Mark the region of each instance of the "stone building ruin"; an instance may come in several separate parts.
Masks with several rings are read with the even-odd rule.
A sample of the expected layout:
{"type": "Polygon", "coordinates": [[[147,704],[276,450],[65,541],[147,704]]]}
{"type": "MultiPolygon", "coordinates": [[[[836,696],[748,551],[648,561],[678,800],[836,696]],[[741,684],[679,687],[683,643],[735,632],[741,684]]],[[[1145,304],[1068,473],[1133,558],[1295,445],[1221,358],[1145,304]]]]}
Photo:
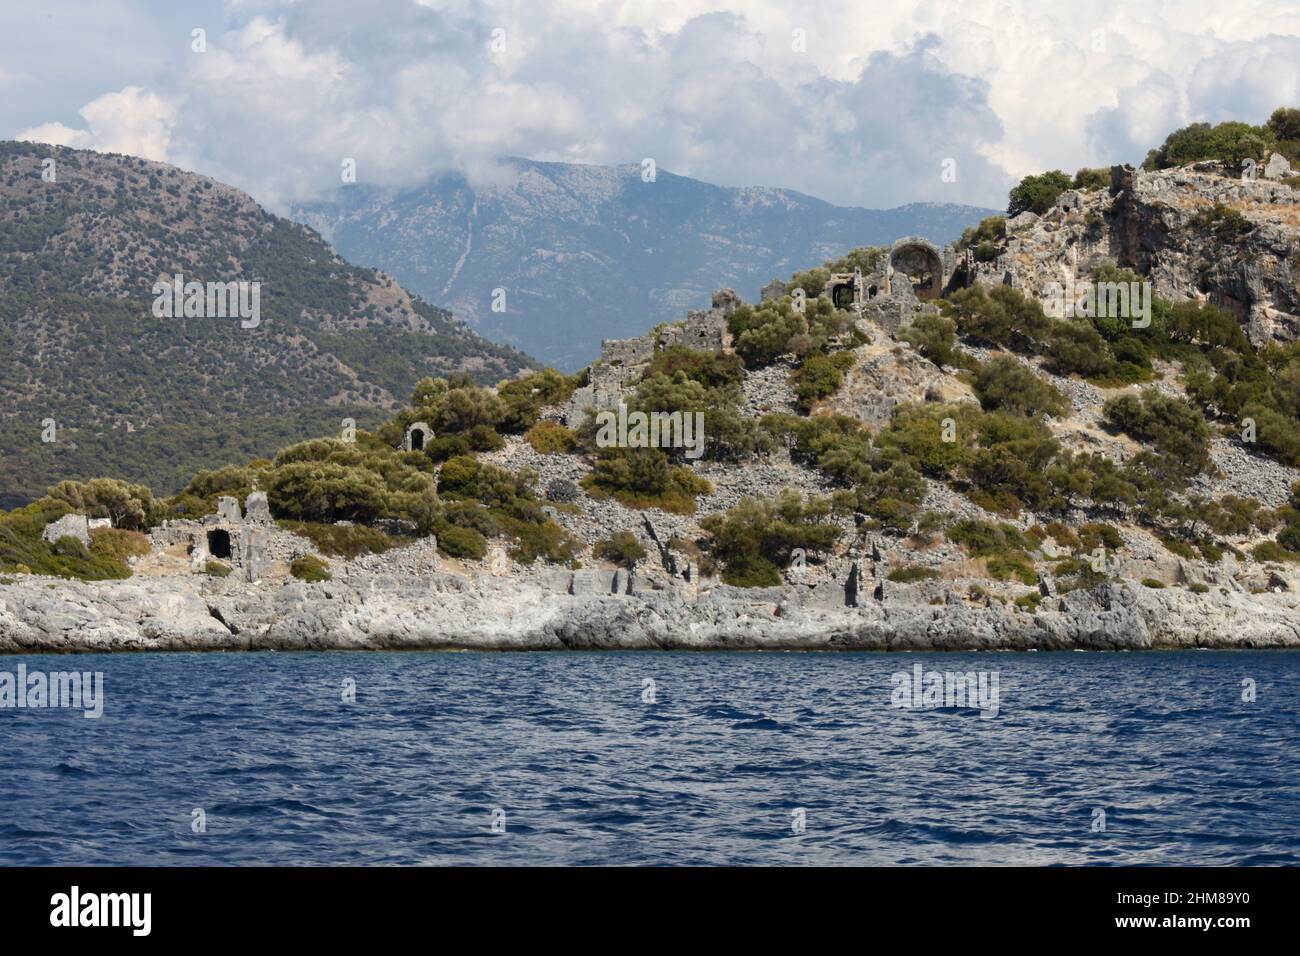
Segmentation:
{"type": "Polygon", "coordinates": [[[255,491],[248,496],[245,509],[241,511],[239,500],[231,496],[220,496],[216,512],[201,519],[167,519],[149,532],[154,551],[175,550],[183,546],[195,572],[205,571],[209,560],[222,562],[251,582],[265,577],[276,562],[288,562],[312,552],[311,543],[302,537],[279,529],[272,518],[265,492],[255,491]]]}
{"type": "Polygon", "coordinates": [[[410,424],[405,430],[403,441],[403,450],[420,452],[425,450],[434,437],[434,432],[426,422],[421,421],[410,424]]]}
{"type": "Polygon", "coordinates": [[[667,325],[638,338],[602,341],[601,358],[589,367],[587,385],[574,391],[564,418],[568,427],[577,427],[591,410],[614,407],[624,397],[625,393],[639,378],[657,351],[677,346],[699,350],[722,351],[732,346],[727,320],[743,302],[732,289],[714,291],[709,310],[691,310],[682,322],[667,325]]]}
{"type": "Polygon", "coordinates": [[[895,242],[873,272],[834,273],[828,279],[822,293],[841,309],[862,311],[870,302],[892,298],[925,302],[936,298],[964,284],[962,277],[962,258],[951,246],[943,249],[923,237],[906,237],[895,242]]]}

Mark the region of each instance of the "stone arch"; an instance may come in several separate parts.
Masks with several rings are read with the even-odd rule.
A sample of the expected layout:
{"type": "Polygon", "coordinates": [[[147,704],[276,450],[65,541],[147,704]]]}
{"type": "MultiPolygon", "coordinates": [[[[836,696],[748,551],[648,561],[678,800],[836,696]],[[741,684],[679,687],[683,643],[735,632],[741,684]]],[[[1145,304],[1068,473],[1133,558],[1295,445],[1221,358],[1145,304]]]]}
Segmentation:
{"type": "Polygon", "coordinates": [[[851,310],[856,303],[856,291],[852,278],[846,281],[833,281],[828,284],[829,297],[836,309],[851,310]]]}
{"type": "Polygon", "coordinates": [[[943,259],[940,249],[931,241],[918,237],[909,237],[898,241],[891,248],[889,259],[891,273],[905,275],[911,283],[913,292],[920,299],[938,298],[942,293],[945,282],[943,259]]]}
{"type": "Polygon", "coordinates": [[[411,424],[406,428],[403,443],[403,450],[420,452],[425,450],[430,441],[434,438],[434,433],[427,423],[422,421],[411,424]]]}

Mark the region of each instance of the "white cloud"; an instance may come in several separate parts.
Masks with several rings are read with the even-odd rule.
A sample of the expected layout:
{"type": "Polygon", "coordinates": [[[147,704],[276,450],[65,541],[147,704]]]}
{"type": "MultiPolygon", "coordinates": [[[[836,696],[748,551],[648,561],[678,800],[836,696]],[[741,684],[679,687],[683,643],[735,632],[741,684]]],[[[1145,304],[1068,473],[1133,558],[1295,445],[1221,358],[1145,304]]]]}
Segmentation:
{"type": "Polygon", "coordinates": [[[1138,160],[1171,129],[1197,119],[1262,121],[1276,105],[1300,105],[1300,5],[1294,0],[1155,0],[929,0],[864,7],[860,0],[833,0],[809,6],[781,0],[385,0],[361,5],[343,0],[239,0],[226,5],[227,30],[209,21],[207,54],[175,53],[148,78],[83,106],[84,130],[55,121],[72,113],[64,103],[50,108],[49,121],[23,135],[165,158],[228,180],[277,207],[337,185],[341,159],[355,158],[363,181],[406,184],[449,169],[487,175],[501,155],[602,163],[636,162],[653,156],[662,168],[726,184],[787,185],[839,203],[886,205],[924,199],[1002,204],[1009,181],[1031,171],[1138,160]],[[957,162],[957,183],[940,180],[941,162],[957,162]],[[497,28],[505,30],[505,51],[489,46],[497,28]],[[791,42],[794,29],[807,39],[802,52],[791,42]]]}
{"type": "Polygon", "coordinates": [[[20,140],[42,142],[100,151],[130,154],[158,161],[168,161],[168,147],[177,111],[175,104],[160,95],[144,91],[137,87],[127,87],[122,90],[97,97],[79,111],[87,125],[85,129],[74,129],[57,122],[46,123],[20,133],[15,137],[20,140]]]}

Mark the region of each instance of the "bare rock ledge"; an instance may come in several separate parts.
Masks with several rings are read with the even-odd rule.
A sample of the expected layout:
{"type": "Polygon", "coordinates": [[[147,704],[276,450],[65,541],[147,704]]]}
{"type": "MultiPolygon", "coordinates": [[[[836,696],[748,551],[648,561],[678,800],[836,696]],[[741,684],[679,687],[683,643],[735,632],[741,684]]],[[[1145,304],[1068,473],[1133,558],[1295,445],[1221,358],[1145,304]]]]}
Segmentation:
{"type": "Polygon", "coordinates": [[[1214,588],[1201,595],[1182,588],[1153,589],[1118,581],[1045,599],[1035,614],[996,601],[986,606],[952,598],[943,604],[863,602],[862,607],[847,607],[816,599],[814,589],[791,586],[746,591],[722,586],[699,592],[681,587],[608,594],[564,570],[529,579],[383,575],[356,582],[250,584],[181,578],[145,578],[89,583],[27,576],[0,587],[0,653],[139,651],[393,649],[561,650],[566,649],[1017,650],[1300,647],[1300,596],[1294,591],[1252,593],[1214,588]]]}

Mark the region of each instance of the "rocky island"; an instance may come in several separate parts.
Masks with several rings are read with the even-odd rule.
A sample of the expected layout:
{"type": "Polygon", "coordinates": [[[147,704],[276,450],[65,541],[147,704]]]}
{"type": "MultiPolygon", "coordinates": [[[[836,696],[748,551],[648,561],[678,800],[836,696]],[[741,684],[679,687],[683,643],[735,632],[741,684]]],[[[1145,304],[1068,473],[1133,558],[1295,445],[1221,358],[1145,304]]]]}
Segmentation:
{"type": "Polygon", "coordinates": [[[1179,131],[1143,165],[1029,177],[1012,192],[1009,216],[986,219],[947,248],[910,236],[769,283],[755,304],[724,288],[706,308],[633,339],[605,341],[600,359],[574,377],[545,369],[485,386],[462,374],[422,379],[405,406],[371,431],[341,419],[338,433],[293,444],[273,456],[202,472],[170,497],[114,478],[61,482],[36,501],[0,516],[0,651],[399,649],[701,649],[1026,650],[1300,646],[1300,182],[1286,157],[1300,137],[1300,112],[1278,110],[1250,176],[1221,155],[1183,161],[1189,130],[1179,131]],[[633,411],[670,431],[699,414],[704,438],[697,450],[624,427],[612,441],[600,418],[633,411]]]}

